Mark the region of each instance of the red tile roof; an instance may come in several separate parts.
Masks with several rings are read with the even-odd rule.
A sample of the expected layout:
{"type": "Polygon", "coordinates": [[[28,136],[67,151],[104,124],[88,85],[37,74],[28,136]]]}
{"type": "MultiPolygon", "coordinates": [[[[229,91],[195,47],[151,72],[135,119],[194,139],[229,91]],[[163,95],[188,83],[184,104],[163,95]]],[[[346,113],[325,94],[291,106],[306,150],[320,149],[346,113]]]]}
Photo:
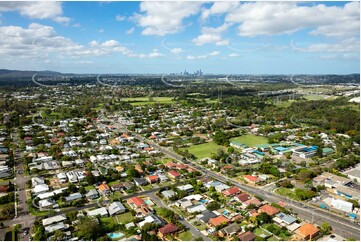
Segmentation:
{"type": "Polygon", "coordinates": [[[105,182],[103,183],[102,184],[98,186],[98,188],[101,192],[106,191],[111,189],[109,187],[105,182]]]}
{"type": "Polygon", "coordinates": [[[239,241],[253,241],[257,236],[250,231],[248,231],[238,236],[239,241]]]}
{"type": "Polygon", "coordinates": [[[170,223],[159,229],[159,232],[163,235],[165,235],[173,233],[178,231],[178,227],[171,223],[170,223]]]}
{"type": "Polygon", "coordinates": [[[129,199],[128,199],[127,203],[128,201],[128,205],[129,204],[133,203],[136,208],[147,204],[144,201],[144,200],[137,196],[133,197],[129,199]]]}
{"type": "Polygon", "coordinates": [[[175,166],[178,168],[176,169],[184,170],[182,169],[187,169],[188,167],[188,166],[183,164],[179,164],[175,166]]]}
{"type": "Polygon", "coordinates": [[[229,223],[227,222],[231,221],[222,215],[219,216],[214,218],[211,218],[209,221],[209,222],[211,225],[215,227],[224,223],[229,223]]]}
{"type": "Polygon", "coordinates": [[[279,210],[276,208],[267,204],[263,205],[262,207],[260,207],[258,211],[259,213],[264,212],[271,216],[275,215],[275,214],[279,213],[279,210]]]}
{"type": "Polygon", "coordinates": [[[171,170],[173,171],[170,171],[167,173],[174,177],[178,177],[181,176],[177,171],[171,170]]]}
{"type": "Polygon", "coordinates": [[[172,162],[168,162],[164,165],[169,168],[177,166],[176,165],[176,164],[172,162]]]}
{"type": "Polygon", "coordinates": [[[223,191],[222,193],[226,196],[231,196],[239,193],[241,191],[236,187],[232,187],[228,189],[223,191]]]}
{"type": "Polygon", "coordinates": [[[158,180],[158,176],[156,175],[151,175],[147,177],[150,181],[157,181],[158,180]]]}
{"type": "Polygon", "coordinates": [[[301,226],[301,227],[296,230],[296,233],[300,235],[304,238],[306,238],[310,236],[312,237],[319,232],[319,229],[312,224],[308,223],[301,226]]]}
{"type": "Polygon", "coordinates": [[[245,177],[243,178],[251,182],[258,182],[259,180],[259,178],[255,176],[247,175],[242,176],[245,177]]]}
{"type": "Polygon", "coordinates": [[[248,200],[249,199],[249,195],[246,193],[241,193],[243,194],[236,195],[235,198],[237,198],[239,201],[244,202],[248,200]]]}

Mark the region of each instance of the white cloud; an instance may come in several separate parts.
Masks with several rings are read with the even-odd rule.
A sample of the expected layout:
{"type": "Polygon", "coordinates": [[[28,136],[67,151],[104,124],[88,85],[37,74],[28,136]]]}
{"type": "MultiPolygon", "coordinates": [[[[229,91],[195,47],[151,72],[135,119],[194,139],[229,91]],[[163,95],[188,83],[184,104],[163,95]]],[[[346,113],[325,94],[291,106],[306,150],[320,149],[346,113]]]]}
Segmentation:
{"type": "Polygon", "coordinates": [[[230,24],[224,24],[220,26],[215,28],[211,27],[203,27],[201,31],[203,33],[202,34],[192,40],[192,42],[199,46],[210,43],[214,43],[218,46],[228,45],[229,44],[229,40],[223,40],[222,35],[223,32],[227,30],[230,26],[230,24]]]}
{"type": "Polygon", "coordinates": [[[183,20],[191,16],[196,14],[200,11],[200,7],[202,3],[198,2],[155,2],[142,2],[140,5],[140,11],[143,14],[134,14],[132,18],[136,21],[138,25],[144,28],[142,32],[143,35],[154,35],[163,36],[167,34],[176,33],[180,31],[184,28],[183,20]]]}
{"type": "Polygon", "coordinates": [[[205,20],[206,19],[210,16],[212,15],[223,14],[228,12],[233,9],[238,7],[240,3],[236,2],[223,2],[219,1],[221,2],[214,2],[214,4],[208,9],[204,9],[202,10],[201,19],[205,20]]]}
{"type": "Polygon", "coordinates": [[[128,35],[133,33],[135,29],[134,27],[131,28],[126,31],[126,35],[127,33],[128,35]]]}
{"type": "Polygon", "coordinates": [[[193,60],[201,59],[205,59],[212,56],[216,56],[220,54],[220,52],[218,51],[214,51],[206,54],[194,56],[195,55],[188,55],[186,58],[186,59],[193,60]]]}
{"type": "Polygon", "coordinates": [[[218,51],[214,51],[208,54],[210,56],[216,56],[220,54],[220,52],[218,51]]]}
{"type": "Polygon", "coordinates": [[[183,52],[183,49],[181,48],[174,48],[169,51],[174,54],[178,54],[183,52]]]}
{"type": "Polygon", "coordinates": [[[230,9],[227,13],[225,19],[226,22],[239,24],[238,30],[240,36],[278,35],[281,34],[290,34],[303,29],[313,29],[310,34],[328,36],[352,36],[359,35],[359,2],[346,3],[343,7],[333,6],[327,6],[323,4],[318,4],[310,6],[304,6],[294,2],[251,2],[242,4],[236,8],[230,9]]]}
{"type": "Polygon", "coordinates": [[[116,21],[123,21],[127,18],[124,16],[118,15],[115,17],[116,21]]]}
{"type": "Polygon", "coordinates": [[[305,47],[300,47],[293,42],[295,41],[291,41],[290,45],[294,50],[302,52],[359,52],[360,50],[360,43],[359,39],[355,38],[347,38],[349,39],[344,39],[336,43],[314,43],[309,45],[305,47]]]}
{"type": "Polygon", "coordinates": [[[236,57],[241,56],[237,53],[232,53],[227,56],[231,57],[236,57]]]}
{"type": "Polygon", "coordinates": [[[67,17],[57,16],[59,17],[55,17],[54,20],[55,22],[59,23],[68,24],[71,20],[71,19],[67,17]]]}
{"type": "Polygon", "coordinates": [[[35,2],[29,1],[23,2],[17,1],[9,2],[2,1],[0,4],[0,12],[9,11],[17,11],[23,16],[28,17],[32,19],[51,19],[59,23],[68,23],[70,20],[70,18],[61,16],[63,15],[62,7],[62,3],[53,1],[43,1],[35,2]]]}

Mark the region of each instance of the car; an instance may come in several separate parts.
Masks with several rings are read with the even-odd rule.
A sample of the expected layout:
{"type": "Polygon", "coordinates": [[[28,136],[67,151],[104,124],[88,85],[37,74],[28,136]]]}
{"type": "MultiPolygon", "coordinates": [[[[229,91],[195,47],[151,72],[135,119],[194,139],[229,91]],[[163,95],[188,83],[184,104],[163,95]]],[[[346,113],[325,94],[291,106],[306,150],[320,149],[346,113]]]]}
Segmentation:
{"type": "Polygon", "coordinates": [[[335,238],[336,236],[332,234],[331,233],[330,238],[335,238]]]}

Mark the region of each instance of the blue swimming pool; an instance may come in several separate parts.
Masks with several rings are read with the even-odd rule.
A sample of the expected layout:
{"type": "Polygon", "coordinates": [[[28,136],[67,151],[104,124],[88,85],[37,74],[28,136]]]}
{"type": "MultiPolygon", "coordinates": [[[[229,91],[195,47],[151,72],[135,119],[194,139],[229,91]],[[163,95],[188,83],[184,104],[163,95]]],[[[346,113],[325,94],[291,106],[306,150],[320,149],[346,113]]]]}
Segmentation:
{"type": "Polygon", "coordinates": [[[112,239],[115,239],[120,238],[124,236],[124,234],[120,232],[116,232],[118,233],[110,233],[106,234],[112,239]]]}
{"type": "Polygon", "coordinates": [[[201,200],[200,201],[201,205],[202,204],[207,202],[207,200],[203,199],[201,200]]]}
{"type": "Polygon", "coordinates": [[[153,203],[149,200],[145,200],[145,202],[147,205],[151,205],[153,203]]]}

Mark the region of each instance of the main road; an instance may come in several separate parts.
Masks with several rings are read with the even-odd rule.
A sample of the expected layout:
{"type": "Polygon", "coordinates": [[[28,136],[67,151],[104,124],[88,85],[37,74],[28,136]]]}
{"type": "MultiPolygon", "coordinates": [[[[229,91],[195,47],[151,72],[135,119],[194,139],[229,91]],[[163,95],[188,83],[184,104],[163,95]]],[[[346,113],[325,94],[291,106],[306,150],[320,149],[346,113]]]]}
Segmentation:
{"type": "Polygon", "coordinates": [[[360,228],[356,223],[345,218],[343,218],[317,208],[311,207],[304,204],[264,190],[241,183],[223,176],[217,173],[204,168],[193,162],[188,161],[181,156],[166,148],[160,146],[152,141],[150,141],[143,137],[121,126],[118,126],[122,131],[130,133],[138,139],[161,151],[170,157],[180,162],[187,164],[196,169],[203,172],[207,176],[211,177],[225,183],[228,182],[242,190],[249,193],[263,197],[266,200],[272,203],[277,203],[281,201],[286,202],[287,206],[292,209],[293,212],[298,214],[301,219],[320,225],[324,222],[330,223],[335,233],[346,238],[352,238],[360,241],[360,228]]]}

